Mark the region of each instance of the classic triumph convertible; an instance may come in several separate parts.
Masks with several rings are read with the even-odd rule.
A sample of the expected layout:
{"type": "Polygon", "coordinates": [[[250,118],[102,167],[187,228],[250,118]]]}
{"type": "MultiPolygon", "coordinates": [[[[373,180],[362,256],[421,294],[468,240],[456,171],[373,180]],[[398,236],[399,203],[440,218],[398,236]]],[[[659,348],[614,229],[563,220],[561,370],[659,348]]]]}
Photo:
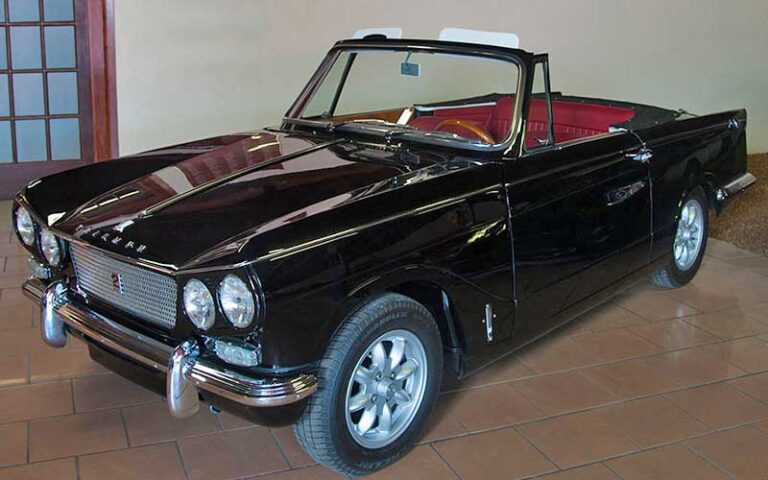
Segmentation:
{"type": "Polygon", "coordinates": [[[203,402],[267,425],[293,424],[300,443],[314,459],[342,473],[359,476],[384,467],[404,455],[419,436],[435,404],[444,376],[462,377],[553,330],[641,278],[666,288],[681,287],[696,275],[706,247],[709,210],[717,211],[756,180],[746,171],[745,110],[701,116],[631,103],[567,96],[550,90],[548,56],[518,50],[515,36],[446,29],[438,41],[393,39],[377,34],[336,43],[278,127],[184,144],[72,170],[34,181],[18,194],[13,210],[17,235],[30,252],[33,277],[22,287],[41,307],[43,339],[53,347],[63,347],[70,335],[85,340],[95,361],[165,396],[172,415],[181,418],[194,414],[203,402]]]}

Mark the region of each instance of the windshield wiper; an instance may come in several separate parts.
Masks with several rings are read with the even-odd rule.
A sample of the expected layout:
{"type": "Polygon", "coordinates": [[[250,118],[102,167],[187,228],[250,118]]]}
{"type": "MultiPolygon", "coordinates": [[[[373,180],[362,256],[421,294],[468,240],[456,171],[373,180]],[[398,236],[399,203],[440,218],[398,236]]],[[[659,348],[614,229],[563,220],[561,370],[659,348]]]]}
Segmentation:
{"type": "Polygon", "coordinates": [[[332,132],[336,125],[330,121],[321,121],[304,119],[296,118],[284,117],[282,122],[294,125],[321,128],[332,132]]]}
{"type": "Polygon", "coordinates": [[[337,127],[342,125],[355,124],[371,124],[384,126],[393,127],[400,129],[407,129],[412,130],[416,128],[406,124],[402,124],[379,119],[359,119],[357,120],[353,120],[346,122],[342,122],[335,125],[337,127]]]}

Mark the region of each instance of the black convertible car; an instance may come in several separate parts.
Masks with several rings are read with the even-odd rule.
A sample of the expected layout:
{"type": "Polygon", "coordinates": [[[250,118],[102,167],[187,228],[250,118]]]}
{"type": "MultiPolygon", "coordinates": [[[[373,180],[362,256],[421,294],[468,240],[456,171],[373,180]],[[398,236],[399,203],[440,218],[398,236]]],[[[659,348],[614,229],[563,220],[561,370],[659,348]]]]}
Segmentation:
{"type": "Polygon", "coordinates": [[[95,361],[165,395],[172,415],[182,418],[194,414],[203,402],[268,425],[293,423],[301,445],[318,461],[344,474],[361,475],[383,467],[403,456],[419,436],[435,404],[444,375],[462,377],[554,329],[641,278],[672,289],[688,283],[697,272],[706,247],[709,210],[717,211],[756,180],[746,171],[745,110],[701,116],[631,103],[567,96],[550,90],[547,55],[528,53],[500,40],[494,44],[394,39],[376,35],[336,43],[278,127],[184,144],[76,169],[34,181],[18,194],[13,210],[17,235],[30,252],[33,275],[23,290],[42,306],[42,336],[50,346],[62,347],[70,335],[85,340],[95,361]]]}

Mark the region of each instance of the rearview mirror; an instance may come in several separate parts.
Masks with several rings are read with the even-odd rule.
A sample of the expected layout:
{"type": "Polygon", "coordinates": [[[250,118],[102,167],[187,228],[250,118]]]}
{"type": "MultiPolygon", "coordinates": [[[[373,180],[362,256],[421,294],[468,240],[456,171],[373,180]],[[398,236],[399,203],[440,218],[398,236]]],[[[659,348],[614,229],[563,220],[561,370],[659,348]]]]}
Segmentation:
{"type": "Polygon", "coordinates": [[[420,64],[410,63],[406,61],[406,62],[401,63],[401,75],[405,76],[409,76],[418,77],[421,75],[421,68],[420,64]]]}

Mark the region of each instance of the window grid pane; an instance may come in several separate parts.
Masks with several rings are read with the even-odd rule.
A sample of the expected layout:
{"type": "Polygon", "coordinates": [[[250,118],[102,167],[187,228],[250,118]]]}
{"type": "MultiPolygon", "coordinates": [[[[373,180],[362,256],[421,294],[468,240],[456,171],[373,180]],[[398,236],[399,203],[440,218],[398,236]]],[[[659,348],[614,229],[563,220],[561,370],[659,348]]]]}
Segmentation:
{"type": "Polygon", "coordinates": [[[74,27],[70,26],[57,26],[55,27],[45,27],[45,50],[46,64],[47,68],[75,68],[76,62],[74,27]]]}
{"type": "Polygon", "coordinates": [[[44,0],[43,8],[45,21],[74,21],[74,15],[73,0],[44,0]]]}
{"type": "Polygon", "coordinates": [[[11,131],[11,121],[0,121],[0,163],[11,163],[13,159],[11,131]]]}
{"type": "MultiPolygon", "coordinates": [[[[0,70],[4,70],[8,68],[7,48],[6,39],[6,28],[2,27],[0,29],[0,70]]],[[[2,0],[0,0],[0,7],[2,7],[2,0]]]]}
{"type": "Polygon", "coordinates": [[[8,75],[4,74],[0,74],[0,117],[6,117],[10,116],[10,101],[9,84],[8,75]]]}
{"type": "Polygon", "coordinates": [[[40,27],[20,26],[20,27],[10,27],[11,51],[11,67],[14,69],[38,69],[42,67],[40,37],[40,27]]]}
{"type": "Polygon", "coordinates": [[[8,22],[0,28],[0,164],[62,160],[79,160],[82,155],[80,131],[78,77],[75,27],[74,0],[0,0],[0,22],[8,22]],[[54,21],[59,25],[45,25],[54,21]]]}
{"type": "Polygon", "coordinates": [[[45,115],[45,106],[43,92],[42,74],[38,73],[30,73],[28,74],[14,74],[12,78],[12,84],[14,95],[14,112],[15,116],[45,115]]]}
{"type": "Polygon", "coordinates": [[[40,20],[39,4],[39,0],[8,0],[9,4],[9,20],[12,22],[34,22],[40,20]]]}
{"type": "Polygon", "coordinates": [[[63,119],[51,119],[50,124],[51,156],[53,160],[70,160],[80,158],[80,139],[79,120],[76,118],[67,118],[63,119]]]}
{"type": "Polygon", "coordinates": [[[15,128],[17,147],[17,158],[19,162],[36,161],[43,161],[47,160],[47,149],[45,120],[19,120],[15,122],[15,128]]]}
{"type": "Polygon", "coordinates": [[[78,114],[78,108],[77,73],[73,72],[68,72],[64,73],[48,73],[48,107],[50,115],[67,114],[78,114]]]}

